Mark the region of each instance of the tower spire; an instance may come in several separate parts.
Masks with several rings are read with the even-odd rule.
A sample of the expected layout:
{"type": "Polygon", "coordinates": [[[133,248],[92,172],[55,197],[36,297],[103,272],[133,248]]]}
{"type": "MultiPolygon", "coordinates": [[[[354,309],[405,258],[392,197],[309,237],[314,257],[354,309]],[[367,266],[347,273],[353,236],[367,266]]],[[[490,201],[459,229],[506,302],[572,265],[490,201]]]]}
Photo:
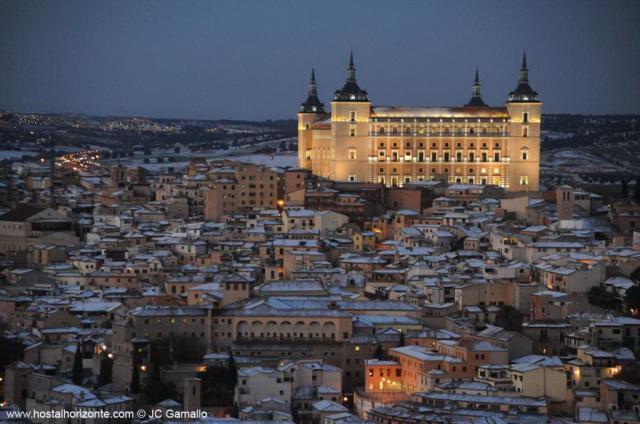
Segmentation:
{"type": "Polygon", "coordinates": [[[315,75],[315,68],[312,68],[311,75],[309,83],[309,96],[317,96],[317,85],[315,75]]]}
{"type": "Polygon", "coordinates": [[[324,113],[324,105],[320,101],[317,95],[317,84],[315,74],[315,68],[312,68],[310,77],[309,84],[308,96],[305,102],[301,104],[300,111],[302,113],[324,113]]]}
{"type": "Polygon", "coordinates": [[[349,60],[349,64],[347,70],[347,82],[355,82],[356,80],[355,71],[356,73],[355,65],[354,67],[353,51],[351,51],[350,54],[349,60]]]}
{"type": "Polygon", "coordinates": [[[359,87],[356,80],[356,69],[354,64],[353,51],[351,51],[349,57],[349,61],[347,69],[347,79],[342,89],[336,91],[334,96],[333,101],[368,102],[367,92],[359,87]]]}
{"type": "Polygon", "coordinates": [[[530,87],[528,76],[528,68],[526,52],[523,52],[523,54],[520,68],[518,84],[515,90],[510,93],[508,101],[511,102],[538,102],[539,100],[537,92],[530,87]]]}
{"type": "Polygon", "coordinates": [[[472,87],[472,95],[470,101],[464,106],[470,106],[477,107],[488,106],[484,102],[481,97],[480,87],[479,70],[477,66],[476,68],[475,75],[472,87]]]}
{"type": "Polygon", "coordinates": [[[519,82],[528,82],[528,68],[527,63],[526,52],[523,52],[523,54],[520,71],[520,75],[519,82]]]}
{"type": "Polygon", "coordinates": [[[477,66],[476,68],[474,82],[472,88],[472,95],[476,96],[480,96],[480,89],[479,70],[477,66]]]}

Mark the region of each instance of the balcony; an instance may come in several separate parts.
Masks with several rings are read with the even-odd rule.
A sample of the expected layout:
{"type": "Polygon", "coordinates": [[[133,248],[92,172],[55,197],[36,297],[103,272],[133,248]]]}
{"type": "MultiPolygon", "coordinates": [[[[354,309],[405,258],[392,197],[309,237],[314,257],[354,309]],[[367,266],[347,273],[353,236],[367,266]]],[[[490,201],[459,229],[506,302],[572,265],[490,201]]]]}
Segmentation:
{"type": "Polygon", "coordinates": [[[413,132],[408,133],[404,132],[391,133],[387,132],[383,133],[375,132],[368,132],[368,136],[373,137],[387,138],[392,137],[427,137],[425,138],[444,137],[484,138],[507,137],[511,135],[508,131],[504,132],[500,131],[496,132],[476,133],[472,134],[459,132],[423,132],[425,133],[413,132]]]}
{"type": "Polygon", "coordinates": [[[264,343],[294,343],[298,344],[302,343],[313,344],[340,344],[334,337],[286,337],[276,336],[278,337],[262,336],[242,336],[238,335],[235,342],[241,344],[264,343]]]}

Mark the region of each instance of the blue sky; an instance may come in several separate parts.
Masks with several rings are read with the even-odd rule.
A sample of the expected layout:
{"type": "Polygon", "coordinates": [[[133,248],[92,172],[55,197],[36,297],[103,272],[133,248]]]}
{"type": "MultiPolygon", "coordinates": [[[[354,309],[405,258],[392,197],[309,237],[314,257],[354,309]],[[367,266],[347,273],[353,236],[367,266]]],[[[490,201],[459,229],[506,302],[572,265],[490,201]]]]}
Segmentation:
{"type": "Polygon", "coordinates": [[[528,51],[531,85],[539,92],[547,113],[640,113],[640,1],[426,1],[412,0],[378,1],[235,0],[225,1],[64,1],[0,0],[0,109],[15,111],[65,112],[213,119],[268,119],[293,118],[306,93],[310,68],[315,65],[321,100],[327,105],[333,92],[343,84],[350,48],[354,50],[359,82],[376,105],[460,106],[469,99],[475,66],[480,68],[483,98],[491,105],[502,105],[509,91],[515,87],[522,50],[528,51]]]}

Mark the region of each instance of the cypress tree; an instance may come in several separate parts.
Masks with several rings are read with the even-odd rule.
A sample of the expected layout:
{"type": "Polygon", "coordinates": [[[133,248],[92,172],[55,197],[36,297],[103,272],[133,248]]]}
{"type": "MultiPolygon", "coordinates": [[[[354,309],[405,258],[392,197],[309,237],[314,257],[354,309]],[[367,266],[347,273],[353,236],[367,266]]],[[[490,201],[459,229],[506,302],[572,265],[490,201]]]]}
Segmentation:
{"type": "Polygon", "coordinates": [[[232,353],[230,351],[229,356],[230,354],[228,361],[228,368],[229,378],[232,383],[234,388],[237,382],[237,368],[235,360],[232,353]]]}
{"type": "Polygon", "coordinates": [[[374,353],[374,357],[378,360],[384,360],[385,357],[384,350],[381,344],[379,342],[374,353]]]}
{"type": "Polygon", "coordinates": [[[77,342],[72,371],[72,380],[73,384],[78,385],[82,385],[83,379],[83,374],[82,353],[81,344],[77,342]]]}
{"type": "Polygon", "coordinates": [[[636,179],[636,182],[633,194],[633,198],[636,203],[640,203],[640,177],[639,175],[636,179]]]}
{"type": "Polygon", "coordinates": [[[134,364],[132,368],[132,376],[130,386],[130,393],[132,394],[136,394],[140,393],[140,377],[138,365],[134,364]]]}
{"type": "Polygon", "coordinates": [[[626,178],[623,178],[621,182],[621,188],[620,197],[623,199],[627,199],[629,196],[628,187],[628,183],[626,178]]]}
{"type": "Polygon", "coordinates": [[[98,381],[100,385],[104,385],[109,384],[112,380],[112,376],[113,360],[108,357],[108,354],[104,353],[101,356],[99,376],[98,381]]]}

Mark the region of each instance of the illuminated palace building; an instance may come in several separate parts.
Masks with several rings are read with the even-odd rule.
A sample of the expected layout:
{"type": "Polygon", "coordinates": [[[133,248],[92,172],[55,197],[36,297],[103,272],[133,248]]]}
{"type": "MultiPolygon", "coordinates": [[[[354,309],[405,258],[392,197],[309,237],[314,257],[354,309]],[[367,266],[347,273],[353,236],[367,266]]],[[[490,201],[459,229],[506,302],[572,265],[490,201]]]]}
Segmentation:
{"type": "Polygon", "coordinates": [[[326,112],[318,97],[315,75],[312,70],[308,98],[301,106],[298,116],[298,161],[301,168],[311,169],[313,173],[333,180],[383,183],[388,186],[402,186],[409,183],[434,179],[446,180],[451,183],[485,184],[501,186],[509,191],[537,191],[539,183],[539,160],[541,103],[536,92],[529,86],[526,56],[523,56],[517,87],[510,94],[504,106],[492,107],[485,104],[481,97],[479,76],[476,70],[471,99],[463,107],[373,107],[366,91],[358,86],[353,59],[351,55],[345,85],[336,92],[331,103],[331,113],[326,112]]]}

